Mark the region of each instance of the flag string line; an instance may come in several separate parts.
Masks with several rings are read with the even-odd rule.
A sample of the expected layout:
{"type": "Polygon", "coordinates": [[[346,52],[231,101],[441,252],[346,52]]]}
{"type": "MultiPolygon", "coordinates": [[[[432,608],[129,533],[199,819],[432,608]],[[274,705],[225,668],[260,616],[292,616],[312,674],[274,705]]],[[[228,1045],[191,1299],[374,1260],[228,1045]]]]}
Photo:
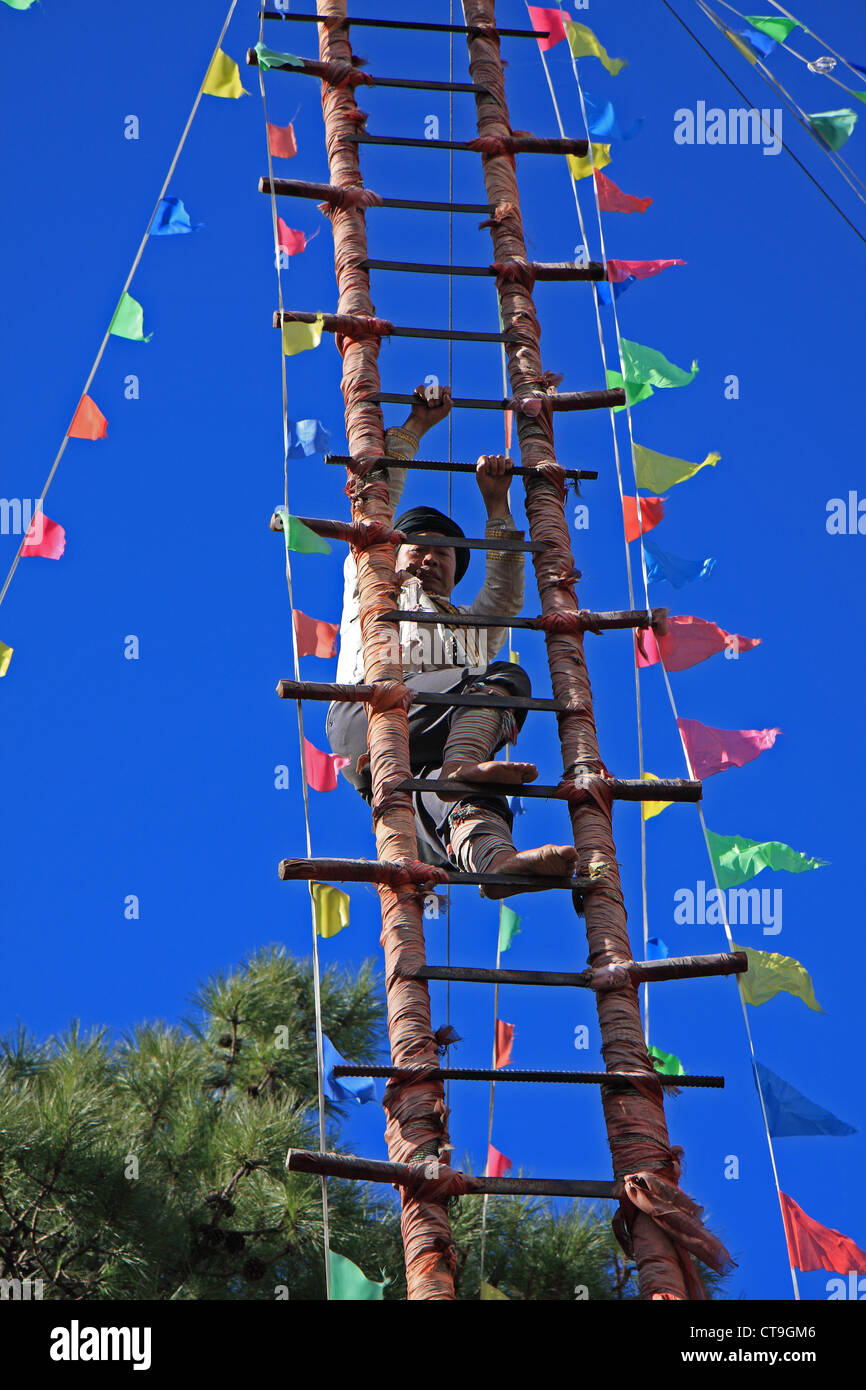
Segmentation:
{"type": "MultiPolygon", "coordinates": [[[[799,21],[794,21],[803,33],[811,37],[831,55],[837,59],[857,79],[862,81],[865,75],[857,72],[853,66],[814,31],[808,28],[799,21]]],[[[777,40],[778,45],[807,65],[815,61],[806,57],[791,46],[787,40],[777,40]]],[[[858,94],[828,72],[821,71],[817,74],[827,78],[852,95],[858,94]]],[[[722,7],[730,11],[748,23],[748,18],[725,0],[716,0],[722,7]]],[[[792,20],[796,18],[780,5],[771,0],[775,8],[785,17],[792,20]]]]}
{"type": "MultiPolygon", "coordinates": [[[[312,881],[308,885],[311,913],[319,1146],[321,1154],[327,1152],[320,960],[319,956],[316,908],[312,881]]],[[[281,324],[284,307],[281,276],[281,256],[274,179],[273,161],[268,134],[268,112],[263,71],[260,65],[257,69],[264,119],[278,303],[281,324]]],[[[299,697],[296,701],[299,754],[307,858],[312,859],[311,823],[302,701],[299,697]]],[[[289,483],[288,479],[289,441],[287,368],[281,333],[279,339],[281,370],[284,498],[287,522],[289,509],[289,483]]],[[[322,1210],[324,1265],[326,1300],[331,1300],[329,1203],[326,1176],[320,1178],[322,1210]]],[[[294,622],[293,578],[287,532],[285,536],[285,570],[291,617],[293,671],[296,682],[300,682],[298,640],[294,622]]],[[[259,42],[263,43],[264,17],[260,16],[259,42]]]]}
{"type": "MultiPolygon", "coordinates": [[[[204,82],[211,65],[220,49],[238,1],[231,0],[219,37],[212,53],[175,151],[121,292],[118,302],[76,403],[76,407],[36,504],[36,511],[41,511],[44,502],[64,454],[70,437],[68,431],[84,397],[88,394],[102,360],[111,335],[111,325],[124,296],[129,290],[149,239],[154,219],[169,186],[190,131],[203,95],[204,82]]],[[[0,590],[0,605],[2,605],[18,566],[26,539],[25,531],[0,590]]]]}

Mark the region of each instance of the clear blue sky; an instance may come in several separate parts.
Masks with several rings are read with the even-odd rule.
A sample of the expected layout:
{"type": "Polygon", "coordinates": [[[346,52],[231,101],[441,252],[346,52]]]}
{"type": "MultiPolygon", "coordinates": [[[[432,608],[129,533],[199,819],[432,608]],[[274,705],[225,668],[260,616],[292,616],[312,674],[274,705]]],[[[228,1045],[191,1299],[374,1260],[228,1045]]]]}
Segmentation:
{"type": "MultiPolygon", "coordinates": [[[[259,35],[254,5],[245,0],[224,41],[252,94],[237,102],[204,99],[171,188],[204,227],[194,236],[151,240],[134,283],[152,342],[111,341],[91,393],[110,421],[107,442],[70,444],[45,508],[68,532],[62,561],[23,560],[0,614],[0,639],[16,648],[3,699],[2,1027],[21,1021],[42,1036],[75,1018],[121,1032],[144,1018],[178,1019],[198,979],[273,941],[309,953],[307,888],[277,881],[278,859],[305,852],[294,709],[272,693],[292,667],[282,544],[266,523],[282,496],[280,369],[269,203],[255,188],[266,167],[257,75],[242,60],[259,35]],[[289,764],[292,789],[274,789],[274,767],[289,764]],[[140,921],[124,920],[126,895],[140,895],[140,921]],[[140,637],[141,660],[124,660],[126,635],[140,637]],[[127,374],[140,376],[140,400],[123,399],[127,374]]],[[[659,393],[633,412],[638,442],[690,460],[718,448],[723,462],[671,492],[657,543],[685,557],[718,556],[711,581],[651,598],[764,642],[735,663],[719,657],[672,678],[681,715],[726,728],[781,726],[785,736],[755,763],[707,782],[704,814],[716,832],[783,841],[833,864],[800,877],[763,873],[755,886],[783,889],[783,932],[734,929],[743,944],[796,956],[811,972],[824,1016],[785,995],[750,1013],[759,1059],[805,1093],[862,1130],[858,970],[863,761],[863,647],[854,603],[863,586],[865,538],[826,534],[826,502],[858,488],[862,245],[785,154],[765,156],[758,147],[676,145],[674,110],[741,102],[661,4],[596,0],[583,17],[629,66],[614,80],[592,59],[581,65],[587,90],[646,123],[639,138],[616,146],[608,173],[626,191],[654,197],[647,215],[605,219],[609,255],[684,258],[689,264],[632,288],[619,304],[623,334],[701,371],[690,388],[659,393]],[[739,400],[724,399],[724,378],[739,376],[739,400]]],[[[4,497],[38,495],[116,301],[219,29],[221,9],[205,2],[67,6],[48,0],[23,14],[0,6],[7,215],[0,224],[6,343],[3,377],[4,497]],[[126,115],[140,117],[141,139],[124,140],[126,115]]],[[[672,1140],[685,1146],[684,1183],[739,1261],[730,1296],[790,1298],[783,1235],[733,981],[664,984],[653,992],[653,1040],[696,1073],[724,1073],[724,1092],[687,1091],[667,1105],[672,1140]],[[740,1157],[739,1180],[723,1177],[730,1154],[740,1157]]],[[[605,1178],[611,1170],[598,1097],[593,1089],[499,1086],[493,1142],[528,1173],[605,1178]]],[[[607,417],[557,416],[560,461],[600,471],[584,489],[591,526],[574,537],[582,604],[603,610],[627,605],[622,529],[607,417]]],[[[862,1136],[778,1140],[782,1187],[813,1217],[866,1245],[862,1136]]],[[[674,807],[648,824],[650,924],[676,954],[724,949],[722,928],[674,924],[674,891],[711,879],[695,809],[674,807]]],[[[599,1038],[591,995],[508,989],[499,1014],[516,1025],[515,1064],[551,1068],[597,1066],[599,1038]],[[572,1047],[578,1023],[590,1028],[590,1052],[572,1047]]],[[[539,285],[544,361],[573,390],[604,384],[588,287],[539,285]]],[[[588,640],[603,758],[617,775],[637,775],[632,658],[627,634],[588,640]]],[[[524,156],[518,162],[528,243],[537,260],[570,260],[580,239],[568,179],[556,160],[524,156]]],[[[516,899],[524,926],[506,962],[517,968],[582,968],[584,929],[563,900],[516,899]]],[[[336,304],[330,230],[313,203],[285,201],[281,215],[317,238],[282,278],[288,307],[330,310],[336,304]]],[[[318,83],[276,72],[267,78],[272,120],[295,123],[300,151],[286,175],[327,180],[318,83]]],[[[327,337],[320,349],[289,362],[290,414],[324,420],[336,452],[345,449],[338,355],[327,337]]],[[[366,182],[387,195],[447,197],[448,157],[437,152],[364,149],[366,182]]],[[[355,47],[379,74],[446,77],[448,39],[356,30],[355,47]]],[[[312,792],[312,844],[319,855],[372,853],[368,809],[345,784],[327,798],[312,792]]],[[[447,261],[447,218],[381,210],[368,217],[372,255],[447,261]]],[[[547,136],[557,133],[536,47],[513,39],[504,43],[513,125],[547,136]]],[[[445,325],[444,281],[377,274],[376,311],[398,323],[445,325]]],[[[428,113],[448,125],[447,97],[364,89],[370,132],[422,135],[428,113]]],[[[455,1065],[489,1064],[493,994],[466,985],[451,991],[455,1065]]],[[[647,766],[661,776],[685,773],[659,670],[642,674],[647,766]]],[[[296,604],[315,617],[339,618],[343,548],[296,560],[296,604]]],[[[453,907],[453,962],[493,964],[498,910],[466,891],[453,907]]],[[[866,61],[866,20],[852,0],[802,0],[797,11],[854,61],[866,61]]],[[[298,513],[346,516],[342,473],[315,458],[292,467],[291,503],[298,513]]],[[[409,340],[382,346],[383,388],[405,392],[430,372],[447,377],[446,346],[409,340]]],[[[376,893],[352,888],[352,927],[321,947],[324,960],[352,964],[379,953],[376,893]]],[[[451,1087],[456,1157],[483,1165],[488,1111],[485,1086],[451,1087]]],[[[640,954],[639,812],[621,805],[614,821],[636,954],[640,954]]],[[[454,346],[455,394],[500,395],[500,362],[495,346],[454,346]]],[[[810,112],[846,104],[840,89],[779,52],[771,62],[810,112]]],[[[779,103],[687,0],[678,7],[758,106],[779,103]]],[[[502,448],[502,421],[490,413],[455,413],[454,458],[502,448]]],[[[531,714],[519,747],[549,783],[562,770],[554,720],[531,714]]],[[[865,212],[786,112],[783,135],[862,226],[865,212]]],[[[492,283],[456,281],[457,325],[496,328],[492,283]]],[[[516,825],[519,846],[568,837],[562,807],[537,804],[516,825]]],[[[384,1157],[382,1111],[368,1105],[346,1127],[355,1151],[384,1157]]],[[[569,132],[583,134],[568,55],[561,44],[549,57],[569,132]]],[[[454,220],[455,261],[487,263],[489,236],[471,216],[454,220]]],[[[550,692],[541,638],[525,633],[515,642],[540,694],[550,692]]],[[[312,27],[269,24],[266,43],[312,56],[312,27]]],[[[455,479],[454,508],[475,534],[483,516],[473,480],[455,479]]],[[[481,201],[480,162],[454,156],[456,198],[481,201]]],[[[472,97],[454,97],[454,138],[475,133],[472,97]]],[[[417,478],[406,498],[446,503],[445,480],[417,478]]],[[[323,747],[325,706],[307,707],[307,736],[323,747]]],[[[445,928],[431,924],[429,960],[445,960],[445,928]]],[[[801,1276],[803,1297],[824,1298],[826,1275],[801,1276]]],[[[330,679],[335,665],[306,658],[307,678],[330,679]]],[[[482,570],[476,557],[458,596],[469,600],[482,570]]],[[[524,25],[522,4],[501,5],[502,23],[524,25]]],[[[844,152],[863,171],[862,127],[844,152]]],[[[448,449],[443,426],[429,438],[430,457],[448,449]]],[[[434,1023],[445,1022],[444,990],[435,988],[434,1023]]],[[[456,40],[455,76],[466,76],[465,47],[456,40]]],[[[4,573],[18,541],[0,536],[4,573]]],[[[530,569],[526,612],[539,607],[530,569]]],[[[444,2],[424,12],[446,21],[444,2]]]]}

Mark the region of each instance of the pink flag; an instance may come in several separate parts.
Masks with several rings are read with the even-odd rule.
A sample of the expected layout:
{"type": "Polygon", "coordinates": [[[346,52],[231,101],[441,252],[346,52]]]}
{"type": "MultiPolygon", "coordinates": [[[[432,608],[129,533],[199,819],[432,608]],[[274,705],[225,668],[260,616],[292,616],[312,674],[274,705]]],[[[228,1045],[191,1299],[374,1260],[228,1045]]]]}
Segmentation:
{"type": "Polygon", "coordinates": [[[547,36],[538,40],[540,50],[544,53],[566,37],[563,20],[572,18],[567,13],[559,10],[527,5],[532,26],[537,32],[547,31],[547,36]]]}
{"type": "Polygon", "coordinates": [[[267,135],[269,151],[272,157],[281,158],[291,158],[297,154],[297,147],[294,134],[293,126],[290,122],[286,127],[282,128],[267,121],[267,135]]]}
{"type": "Polygon", "coordinates": [[[791,1263],[802,1271],[824,1270],[844,1274],[851,1272],[866,1274],[866,1253],[856,1245],[852,1239],[831,1228],[827,1228],[811,1218],[786,1194],[780,1193],[786,1235],[791,1263]]]}
{"type": "Polygon", "coordinates": [[[639,630],[636,634],[637,661],[638,667],[646,667],[662,661],[668,671],[684,670],[726,649],[738,655],[759,645],[762,639],[753,639],[730,633],[711,622],[692,616],[674,616],[667,619],[668,633],[657,638],[653,630],[639,630]]]}
{"type": "Polygon", "coordinates": [[[37,511],[32,518],[21,549],[21,556],[35,556],[54,559],[59,559],[64,552],[66,544],[66,533],[61,525],[51,520],[40,511],[37,511]]]}
{"type": "Polygon", "coordinates": [[[703,779],[731,767],[741,767],[774,745],[776,738],[782,731],[777,728],[757,730],[727,730],[714,728],[693,720],[679,718],[677,721],[695,778],[703,779]]]}
{"type": "Polygon", "coordinates": [[[299,657],[309,655],[325,658],[333,657],[336,649],[336,641],[339,631],[339,625],[310,617],[299,610],[293,610],[293,621],[299,657]]]}
{"type": "Polygon", "coordinates": [[[277,220],[279,249],[290,255],[299,254],[304,251],[307,243],[306,235],[301,231],[289,228],[285,221],[279,216],[277,220]]]}
{"type": "Polygon", "coordinates": [[[637,212],[644,213],[653,201],[650,197],[642,198],[623,193],[612,180],[605,175],[601,170],[595,169],[594,174],[597,190],[600,211],[628,213],[637,212]]]}
{"type": "Polygon", "coordinates": [[[505,1066],[510,1062],[515,1030],[515,1025],[496,1019],[494,1063],[494,1068],[498,1069],[505,1066]]]}
{"type": "Polygon", "coordinates": [[[635,540],[638,536],[651,530],[663,519],[664,513],[663,498],[651,496],[640,498],[640,519],[638,515],[637,498],[632,496],[624,496],[623,501],[626,541],[635,540]]]}
{"type": "Polygon", "coordinates": [[[487,1162],[484,1175],[486,1177],[502,1177],[512,1165],[512,1161],[500,1152],[491,1144],[489,1144],[487,1162]]]}
{"type": "Polygon", "coordinates": [[[321,792],[330,792],[337,788],[337,775],[340,769],[348,765],[351,760],[334,754],[327,754],[317,748],[305,738],[304,743],[306,773],[309,786],[314,790],[321,792]]]}
{"type": "Polygon", "coordinates": [[[630,275],[639,279],[646,278],[657,274],[671,266],[687,264],[684,260],[677,259],[632,261],[633,260],[607,259],[608,280],[612,282],[620,282],[626,280],[630,275]]]}

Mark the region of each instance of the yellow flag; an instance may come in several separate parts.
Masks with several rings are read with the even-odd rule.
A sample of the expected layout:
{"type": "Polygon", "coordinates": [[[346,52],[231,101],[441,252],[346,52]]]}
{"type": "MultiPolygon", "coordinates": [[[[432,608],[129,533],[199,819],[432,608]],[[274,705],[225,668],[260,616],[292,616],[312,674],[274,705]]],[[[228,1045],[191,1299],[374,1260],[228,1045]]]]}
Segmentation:
{"type": "Polygon", "coordinates": [[[202,87],[202,93],[225,98],[238,98],[246,92],[242,85],[238,64],[220,48],[212,60],[202,87]]]}
{"type": "Polygon", "coordinates": [[[749,964],[748,972],[737,977],[741,982],[744,1000],[749,1004],[757,1006],[763,1004],[780,992],[787,992],[803,1000],[807,1007],[815,1011],[823,1012],[815,997],[811,977],[799,961],[781,954],[759,951],[734,944],[733,950],[746,952],[749,964]]]}
{"type": "Polygon", "coordinates": [[[714,466],[722,459],[718,452],[710,452],[701,463],[690,463],[684,460],[658,453],[634,443],[634,457],[636,481],[637,486],[648,489],[657,494],[661,494],[674,485],[692,477],[701,469],[707,466],[714,466]]]}
{"type": "Polygon", "coordinates": [[[481,1282],[481,1301],[487,1300],[491,1301],[498,1300],[510,1301],[508,1296],[494,1286],[486,1282],[481,1282]]]}
{"type": "Polygon", "coordinates": [[[4,677],[8,670],[14,649],[0,641],[0,677],[4,677]]]}
{"type": "Polygon", "coordinates": [[[298,322],[283,322],[282,327],[282,335],[283,351],[286,356],[291,356],[318,346],[321,340],[323,329],[323,313],[318,313],[314,323],[298,322]]]}
{"type": "Polygon", "coordinates": [[[575,180],[579,180],[591,175],[593,168],[599,169],[611,163],[610,144],[594,143],[591,144],[592,154],[592,162],[588,154],[582,157],[574,155],[566,155],[570,172],[575,180]]]}
{"type": "Polygon", "coordinates": [[[509,662],[515,664],[519,664],[520,658],[519,652],[512,650],[509,654],[509,662]]]}
{"type": "Polygon", "coordinates": [[[570,48],[574,57],[596,56],[612,75],[617,75],[627,61],[622,59],[611,59],[604,48],[590,28],[566,18],[564,22],[570,48]]]}
{"type": "Polygon", "coordinates": [[[316,933],[325,939],[334,936],[349,925],[349,914],[350,900],[349,896],[331,885],[312,883],[311,888],[315,912],[316,933]]]}
{"type": "MultiPolygon", "coordinates": [[[[673,803],[665,801],[645,801],[641,803],[641,812],[643,820],[647,820],[659,814],[673,803]]],[[[655,781],[659,780],[657,776],[649,772],[645,771],[642,775],[643,780],[655,781]]]]}

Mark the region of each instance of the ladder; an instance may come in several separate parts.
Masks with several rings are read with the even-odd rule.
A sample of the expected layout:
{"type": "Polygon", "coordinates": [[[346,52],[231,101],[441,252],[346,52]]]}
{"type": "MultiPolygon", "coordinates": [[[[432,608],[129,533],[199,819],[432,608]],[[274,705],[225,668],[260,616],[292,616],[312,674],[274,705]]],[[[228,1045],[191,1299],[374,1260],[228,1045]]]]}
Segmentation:
{"type": "MultiPolygon", "coordinates": [[[[589,281],[607,278],[604,265],[533,264],[524,245],[514,154],[587,154],[587,141],[513,136],[506,101],[499,37],[538,41],[536,30],[496,29],[494,0],[464,0],[465,25],[348,17],[345,0],[317,0],[317,15],[265,13],[266,19],[318,24],[319,58],[285,66],[286,72],[320,79],[331,183],[263,178],[258,189],[270,195],[317,199],[332,221],[339,303],[322,322],[340,347],[349,455],[327,459],[346,466],[352,521],[301,518],[312,531],[350,543],[357,561],[366,682],[357,686],[281,680],[276,691],[284,699],[363,701],[367,709],[376,860],[286,859],[279,865],[280,878],[375,882],[380,896],[391,1066],[337,1066],[333,1075],[387,1077],[384,1101],[389,1162],[311,1151],[290,1150],[286,1165],[292,1170],[398,1186],[409,1300],[453,1300],[456,1253],[447,1214],[449,1200],[464,1193],[570,1196],[617,1199],[615,1232],[636,1266],[642,1300],[680,1300],[704,1297],[692,1255],[721,1271],[728,1254],[701,1223],[701,1209],[678,1187],[679,1152],[670,1145],[663,1106],[665,1087],[722,1087],[723,1077],[661,1076],[652,1066],[642,1029],[637,987],[643,982],[735,974],[748,968],[742,952],[640,962],[632,959],[611,824],[613,799],[696,802],[702,784],[677,778],[652,782],[611,777],[600,758],[583,636],[608,629],[665,630],[666,609],[595,613],[579,608],[565,503],[566,478],[592,479],[598,474],[560,468],[555,455],[553,417],[558,411],[607,409],[626,403],[624,390],[555,391],[557,379],[542,367],[532,287],[536,280],[589,281]],[[564,772],[558,785],[520,787],[520,795],[564,800],[579,856],[575,877],[542,880],[544,889],[570,892],[575,911],[585,919],[589,966],[581,972],[548,972],[427,965],[423,928],[423,891],[444,880],[455,886],[495,883],[539,891],[540,879],[441,871],[418,861],[411,792],[438,784],[411,777],[403,669],[387,659],[400,645],[381,641],[402,622],[442,621],[439,616],[398,609],[393,521],[381,466],[385,450],[381,404],[413,401],[413,397],[383,391],[377,364],[382,337],[447,337],[504,344],[512,396],[492,401],[456,395],[453,408],[513,411],[521,461],[511,472],[523,480],[530,539],[507,542],[532,556],[542,611],[536,618],[492,617],[491,625],[541,630],[546,643],[554,698],[421,696],[426,702],[527,708],[556,714],[564,772]],[[612,1180],[476,1177],[451,1168],[444,1081],[493,1080],[598,1085],[612,1158],[612,1180]],[[432,1026],[428,988],[428,980],[589,989],[595,993],[605,1068],[601,1073],[443,1068],[432,1026]],[[493,276],[499,292],[501,332],[475,332],[407,327],[376,318],[370,272],[493,276]],[[494,257],[488,265],[457,266],[375,260],[368,255],[366,217],[379,206],[427,212],[484,213],[494,257]],[[464,150],[481,158],[487,203],[459,204],[386,197],[363,187],[359,156],[363,144],[403,146],[464,150]],[[358,84],[472,93],[476,106],[478,139],[466,142],[369,135],[354,95],[358,84]],[[468,46],[471,83],[445,83],[367,73],[352,53],[350,29],[362,26],[464,34],[468,46]]],[[[468,472],[473,464],[418,459],[408,467],[468,472]]],[[[448,538],[442,544],[502,550],[503,540],[448,538]]],[[[283,320],[310,321],[315,314],[284,310],[283,320]]]]}

